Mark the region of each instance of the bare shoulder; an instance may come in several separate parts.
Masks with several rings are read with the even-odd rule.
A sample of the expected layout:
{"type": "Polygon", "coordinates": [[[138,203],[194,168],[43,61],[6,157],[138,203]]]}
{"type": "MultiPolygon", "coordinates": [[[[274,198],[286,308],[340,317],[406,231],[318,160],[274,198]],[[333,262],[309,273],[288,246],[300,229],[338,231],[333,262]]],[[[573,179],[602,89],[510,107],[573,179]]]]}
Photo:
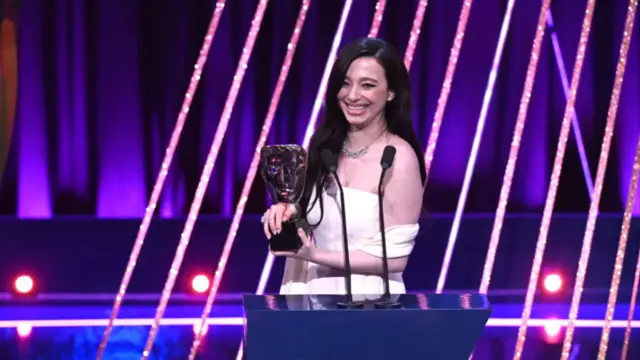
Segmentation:
{"type": "Polygon", "coordinates": [[[385,211],[388,213],[389,219],[388,224],[415,224],[418,220],[422,209],[424,189],[422,184],[422,180],[420,168],[420,158],[408,142],[401,138],[395,136],[389,141],[389,145],[393,145],[396,149],[396,154],[385,189],[387,207],[385,211]]]}
{"type": "Polygon", "coordinates": [[[417,156],[414,150],[407,141],[397,136],[393,136],[389,141],[389,145],[393,145],[396,149],[396,156],[395,156],[393,168],[398,169],[402,169],[402,171],[410,171],[419,174],[419,161],[417,156]]]}

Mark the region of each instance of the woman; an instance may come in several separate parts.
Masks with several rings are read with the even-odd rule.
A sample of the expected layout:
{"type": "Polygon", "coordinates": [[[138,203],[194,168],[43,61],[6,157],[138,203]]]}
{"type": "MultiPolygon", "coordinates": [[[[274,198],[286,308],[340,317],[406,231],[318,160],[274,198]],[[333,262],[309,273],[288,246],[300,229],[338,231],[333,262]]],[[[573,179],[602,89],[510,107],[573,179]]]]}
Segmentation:
{"type": "Polygon", "coordinates": [[[391,293],[400,294],[406,291],[401,275],[406,265],[419,229],[418,222],[422,207],[423,187],[426,177],[422,148],[419,144],[411,122],[412,98],[408,72],[402,60],[391,45],[380,39],[366,38],[351,43],[345,47],[338,57],[329,79],[325,101],[324,118],[312,137],[308,152],[308,166],[305,191],[298,207],[279,203],[269,207],[264,216],[264,230],[267,238],[280,230],[282,221],[301,216],[307,219],[312,228],[311,239],[299,231],[304,246],[296,253],[274,253],[274,255],[288,257],[281,289],[281,294],[345,294],[345,285],[339,190],[321,163],[319,152],[327,148],[340,155],[337,173],[343,186],[352,275],[352,290],[355,295],[378,295],[384,292],[382,256],[377,190],[381,170],[380,161],[384,148],[390,144],[397,150],[393,166],[386,173],[383,185],[383,200],[389,263],[391,293]]]}

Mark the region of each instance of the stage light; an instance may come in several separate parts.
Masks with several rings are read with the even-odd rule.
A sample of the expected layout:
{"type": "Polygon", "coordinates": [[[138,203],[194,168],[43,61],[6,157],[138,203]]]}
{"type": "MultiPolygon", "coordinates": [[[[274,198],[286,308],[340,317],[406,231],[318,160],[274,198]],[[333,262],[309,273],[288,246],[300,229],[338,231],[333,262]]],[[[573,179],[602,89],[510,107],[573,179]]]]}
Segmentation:
{"type": "Polygon", "coordinates": [[[30,275],[23,274],[16,277],[13,282],[12,290],[12,294],[17,297],[21,297],[33,295],[35,291],[35,281],[30,275]]]}
{"type": "Polygon", "coordinates": [[[210,280],[208,276],[202,274],[198,274],[192,278],[191,285],[192,290],[200,294],[204,293],[209,289],[211,284],[210,280]]]}
{"type": "Polygon", "coordinates": [[[551,319],[544,325],[543,330],[544,334],[543,338],[546,344],[556,344],[560,342],[561,338],[561,334],[562,326],[561,322],[556,319],[551,319]]]}
{"type": "MultiPolygon", "coordinates": [[[[201,322],[199,321],[195,323],[194,322],[193,329],[194,334],[198,335],[199,333],[201,322]]],[[[203,328],[202,335],[206,335],[208,331],[209,325],[205,323],[204,327],[203,328]]]]}
{"type": "Polygon", "coordinates": [[[20,338],[24,338],[30,336],[32,331],[32,326],[29,324],[25,323],[21,323],[16,327],[16,331],[18,335],[20,338]]]}
{"type": "Polygon", "coordinates": [[[547,324],[544,327],[545,334],[548,336],[553,337],[557,336],[560,333],[561,329],[561,325],[554,321],[552,321],[547,324]]]}
{"type": "Polygon", "coordinates": [[[563,282],[562,278],[559,274],[555,273],[551,273],[547,275],[546,275],[543,280],[543,285],[546,292],[551,293],[555,293],[559,292],[562,288],[563,286],[563,282]]]}

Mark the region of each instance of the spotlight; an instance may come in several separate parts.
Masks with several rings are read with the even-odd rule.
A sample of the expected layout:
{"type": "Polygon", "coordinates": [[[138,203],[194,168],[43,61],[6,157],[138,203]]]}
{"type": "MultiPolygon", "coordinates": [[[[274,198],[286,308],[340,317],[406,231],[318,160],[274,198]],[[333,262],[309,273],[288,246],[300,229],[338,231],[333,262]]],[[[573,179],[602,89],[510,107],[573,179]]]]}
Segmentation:
{"type": "MultiPolygon", "coordinates": [[[[196,323],[194,323],[193,330],[193,331],[196,336],[199,332],[201,323],[199,321],[196,323]]],[[[205,323],[202,331],[203,335],[206,335],[208,331],[208,324],[205,323]]]]}
{"type": "Polygon", "coordinates": [[[198,294],[202,294],[206,292],[209,288],[211,284],[210,280],[208,276],[202,274],[198,274],[192,278],[191,285],[192,290],[198,294]]]}
{"type": "Polygon", "coordinates": [[[550,273],[545,276],[543,282],[543,286],[546,292],[552,294],[559,292],[562,288],[563,286],[563,282],[562,278],[559,274],[555,273],[550,273]]]}
{"type": "Polygon", "coordinates": [[[555,319],[550,319],[544,326],[543,330],[545,335],[543,336],[545,343],[550,344],[556,344],[560,341],[561,337],[561,333],[562,327],[561,323],[555,319]]]}
{"type": "Polygon", "coordinates": [[[21,323],[16,327],[16,331],[18,335],[20,338],[24,338],[29,337],[32,331],[32,327],[30,324],[26,323],[21,323]]]}
{"type": "Polygon", "coordinates": [[[35,292],[36,287],[35,280],[31,276],[26,274],[23,274],[16,277],[13,282],[12,289],[12,294],[16,297],[26,297],[33,296],[35,292]]]}

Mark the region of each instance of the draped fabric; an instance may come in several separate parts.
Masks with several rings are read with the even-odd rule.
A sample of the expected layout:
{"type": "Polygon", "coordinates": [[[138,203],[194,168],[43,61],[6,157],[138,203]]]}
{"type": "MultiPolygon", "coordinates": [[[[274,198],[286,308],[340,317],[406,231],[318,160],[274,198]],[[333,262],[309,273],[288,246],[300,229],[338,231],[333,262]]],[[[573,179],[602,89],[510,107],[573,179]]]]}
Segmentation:
{"type": "MultiPolygon", "coordinates": [[[[23,0],[18,18],[2,14],[2,110],[0,120],[0,161],[8,147],[12,72],[10,30],[20,20],[17,43],[19,49],[16,127],[0,191],[0,214],[44,218],[68,214],[104,217],[138,217],[143,214],[183,99],[215,2],[211,0],[23,0]]],[[[451,212],[456,208],[507,0],[487,0],[473,4],[425,196],[429,212],[451,212]]],[[[271,1],[268,6],[203,204],[202,213],[230,216],[235,209],[296,19],[300,1],[271,1]]],[[[570,81],[586,0],[568,0],[552,4],[554,28],[547,28],[510,200],[509,212],[539,212],[543,207],[566,101],[550,34],[555,31],[570,81]]],[[[158,209],[162,217],[184,216],[190,205],[223,108],[258,0],[227,1],[158,209]]],[[[466,212],[495,212],[540,6],[540,0],[519,0],[516,5],[491,104],[466,207],[466,212]]],[[[311,6],[267,143],[301,143],[340,16],[343,0],[314,0],[311,6]]],[[[576,105],[576,110],[592,176],[597,166],[627,6],[627,0],[598,1],[576,105]]],[[[425,148],[439,96],[461,6],[462,0],[431,0],[428,5],[411,70],[415,104],[413,121],[425,148]]],[[[635,145],[639,135],[640,61],[639,26],[635,26],[601,206],[603,212],[620,212],[627,197],[635,145]]],[[[570,137],[555,211],[563,212],[586,212],[589,198],[574,135],[570,137]]],[[[406,49],[417,0],[388,2],[379,36],[395,44],[402,54],[406,49]]],[[[355,1],[347,21],[342,45],[368,33],[376,1],[355,1]]],[[[245,210],[249,213],[261,213],[270,201],[259,177],[254,184],[245,210]]],[[[3,11],[17,3],[4,0],[3,11]]]]}

